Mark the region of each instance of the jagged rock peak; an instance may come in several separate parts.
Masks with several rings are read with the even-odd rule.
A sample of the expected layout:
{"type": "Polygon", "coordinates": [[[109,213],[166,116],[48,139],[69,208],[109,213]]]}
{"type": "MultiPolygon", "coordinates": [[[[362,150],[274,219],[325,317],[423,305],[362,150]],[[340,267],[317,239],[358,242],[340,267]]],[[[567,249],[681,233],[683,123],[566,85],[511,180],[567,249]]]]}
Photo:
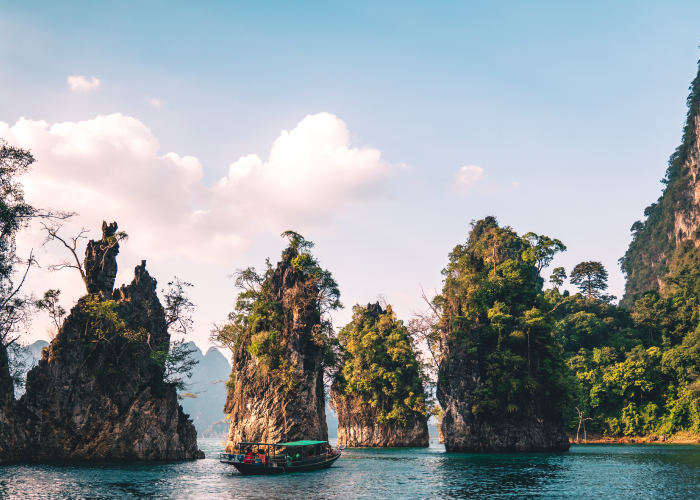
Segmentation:
{"type": "Polygon", "coordinates": [[[275,315],[267,317],[266,329],[248,329],[233,350],[232,375],[224,411],[229,415],[230,423],[227,450],[233,450],[236,443],[243,441],[291,441],[305,439],[326,440],[328,435],[325,417],[324,376],[324,346],[314,340],[314,336],[322,327],[318,301],[318,289],[312,277],[294,265],[294,259],[300,256],[297,247],[292,244],[282,253],[282,260],[266,274],[258,300],[274,304],[275,315]]]}
{"type": "Polygon", "coordinates": [[[157,282],[147,273],[145,260],[135,268],[134,281],[112,292],[117,266],[118,241],[117,224],[103,223],[103,240],[89,242],[85,260],[86,280],[90,293],[77,301],[35,367],[27,375],[26,392],[20,401],[14,401],[8,384],[9,370],[2,370],[4,349],[0,349],[0,463],[69,460],[173,460],[205,458],[197,446],[197,433],[192,421],[179,404],[176,386],[164,378],[164,363],[155,361],[166,354],[170,340],[164,309],[156,293],[157,282]],[[106,303],[109,297],[115,303],[106,303]]]}
{"type": "Polygon", "coordinates": [[[90,240],[87,245],[84,263],[86,286],[89,293],[94,294],[98,294],[104,297],[111,296],[117,273],[117,264],[116,257],[119,252],[119,244],[116,235],[118,227],[116,222],[108,224],[103,220],[102,229],[102,238],[99,240],[90,240]]]}
{"type": "Polygon", "coordinates": [[[366,307],[366,310],[367,314],[377,318],[382,314],[385,312],[382,308],[378,301],[374,304],[368,303],[366,307]]]}

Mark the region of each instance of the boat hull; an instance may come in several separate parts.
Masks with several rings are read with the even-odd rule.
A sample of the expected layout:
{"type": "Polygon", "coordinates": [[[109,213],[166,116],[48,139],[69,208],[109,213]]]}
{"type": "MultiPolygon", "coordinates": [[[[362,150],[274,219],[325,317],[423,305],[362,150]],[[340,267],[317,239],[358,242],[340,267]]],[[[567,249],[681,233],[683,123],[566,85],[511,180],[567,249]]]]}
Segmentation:
{"type": "Polygon", "coordinates": [[[284,466],[270,467],[239,462],[231,461],[221,461],[225,463],[232,465],[243,475],[275,475],[289,473],[311,472],[328,468],[341,456],[337,455],[329,459],[319,462],[307,464],[303,464],[294,466],[284,466]]]}

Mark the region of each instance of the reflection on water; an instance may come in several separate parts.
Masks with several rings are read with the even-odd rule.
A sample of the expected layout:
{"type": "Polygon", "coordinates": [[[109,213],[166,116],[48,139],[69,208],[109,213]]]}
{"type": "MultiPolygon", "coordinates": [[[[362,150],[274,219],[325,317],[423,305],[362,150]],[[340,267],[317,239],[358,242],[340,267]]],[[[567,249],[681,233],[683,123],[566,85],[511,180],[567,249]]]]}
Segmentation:
{"type": "Polygon", "coordinates": [[[25,465],[0,467],[0,498],[93,499],[289,499],[287,498],[371,500],[441,498],[469,499],[490,498],[620,498],[681,499],[700,498],[700,446],[648,445],[601,445],[573,446],[570,453],[501,455],[489,454],[445,454],[443,446],[434,444],[428,449],[348,450],[332,469],[315,473],[265,477],[244,477],[234,473],[232,467],[220,464],[215,458],[222,448],[220,440],[200,440],[200,446],[210,458],[191,462],[126,464],[65,464],[25,465]]]}

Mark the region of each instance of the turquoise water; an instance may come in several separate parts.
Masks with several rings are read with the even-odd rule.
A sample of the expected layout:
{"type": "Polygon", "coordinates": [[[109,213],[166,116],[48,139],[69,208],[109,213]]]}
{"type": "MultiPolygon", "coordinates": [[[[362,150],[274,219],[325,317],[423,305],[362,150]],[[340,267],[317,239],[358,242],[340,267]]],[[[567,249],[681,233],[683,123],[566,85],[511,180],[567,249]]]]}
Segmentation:
{"type": "Polygon", "coordinates": [[[0,498],[5,499],[228,499],[368,499],[372,500],[442,498],[466,499],[497,498],[596,498],[685,499],[700,498],[700,445],[596,445],[574,446],[569,453],[501,455],[483,454],[446,454],[442,445],[433,444],[429,449],[348,450],[332,469],[308,474],[292,474],[280,477],[245,477],[235,474],[230,466],[219,464],[214,457],[221,449],[221,440],[200,440],[200,446],[210,458],[192,462],[128,464],[79,464],[25,465],[0,467],[0,498]]]}

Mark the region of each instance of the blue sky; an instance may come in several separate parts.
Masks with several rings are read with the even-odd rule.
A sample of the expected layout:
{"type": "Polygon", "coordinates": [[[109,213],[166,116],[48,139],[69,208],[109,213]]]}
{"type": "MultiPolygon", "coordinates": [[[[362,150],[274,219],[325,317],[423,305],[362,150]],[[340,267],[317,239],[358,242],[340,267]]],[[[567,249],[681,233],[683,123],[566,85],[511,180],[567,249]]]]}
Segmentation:
{"type": "MultiPolygon", "coordinates": [[[[210,323],[224,318],[236,294],[226,275],[240,267],[262,264],[266,256],[276,259],[284,243],[277,235],[284,229],[297,229],[316,243],[316,255],[337,276],[347,309],[336,318],[340,324],[349,319],[351,305],[386,294],[405,321],[420,304],[420,287],[439,287],[448,252],[467,237],[470,221],[491,214],[520,233],[533,231],[561,239],[570,249],[553,263],[570,269],[581,260],[601,260],[611,273],[610,292],[621,297],[624,282],[616,264],[629,243],[629,227],[660,194],[667,159],[679,143],[689,84],[697,71],[700,5],[694,2],[212,2],[0,2],[0,121],[13,128],[21,117],[50,124],[86,122],[117,113],[140,121],[160,146],[156,153],[195,157],[201,165],[201,186],[215,186],[238,159],[255,153],[264,164],[282,130],[292,131],[309,115],[327,113],[346,123],[350,147],[380,151],[382,164],[349,192],[342,182],[313,185],[330,193],[321,219],[301,210],[277,221],[274,211],[261,216],[252,202],[235,206],[236,218],[224,239],[248,242],[223,256],[196,259],[196,245],[177,253],[181,239],[206,241],[176,231],[162,244],[176,249],[162,256],[153,244],[141,244],[135,232],[120,261],[124,281],[142,257],[162,283],[174,274],[194,282],[198,308],[195,341],[204,348],[210,323]],[[463,166],[480,166],[484,174],[470,186],[454,190],[454,177],[463,166]],[[82,92],[69,89],[68,76],[97,77],[100,86],[82,92]]],[[[99,218],[129,222],[134,207],[82,205],[75,195],[53,196],[37,187],[29,193],[60,208],[81,211],[82,223],[93,227],[99,218]]],[[[70,168],[43,150],[40,135],[26,143],[38,153],[37,175],[69,175],[70,168]]],[[[80,290],[76,278],[51,276],[39,269],[31,282],[37,291],[59,284],[74,298],[80,290]]],[[[191,199],[190,209],[209,211],[210,193],[191,199]]],[[[91,156],[98,185],[101,169],[122,164],[91,156]]],[[[139,196],[171,197],[158,182],[139,196]]],[[[214,221],[223,227],[230,221],[224,214],[214,221]]],[[[99,191],[95,184],[85,185],[80,192],[99,191]]],[[[10,142],[24,140],[16,130],[10,142]]],[[[208,234],[218,233],[213,221],[208,234]]],[[[307,189],[290,183],[287,189],[307,189]]]]}

